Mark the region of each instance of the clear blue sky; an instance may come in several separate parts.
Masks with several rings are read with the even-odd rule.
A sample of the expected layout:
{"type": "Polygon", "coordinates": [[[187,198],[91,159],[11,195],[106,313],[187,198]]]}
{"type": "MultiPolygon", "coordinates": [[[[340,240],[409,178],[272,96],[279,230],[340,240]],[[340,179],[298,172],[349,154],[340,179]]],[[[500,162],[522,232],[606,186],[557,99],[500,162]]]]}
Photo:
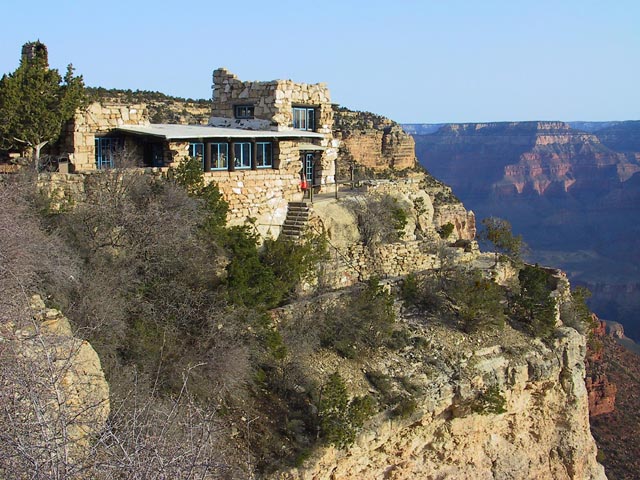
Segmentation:
{"type": "Polygon", "coordinates": [[[374,111],[399,121],[423,123],[516,120],[613,120],[640,119],[640,0],[402,0],[388,1],[368,0],[280,1],[276,0],[188,1],[113,0],[109,2],[36,0],[32,1],[0,0],[2,23],[0,30],[0,72],[7,73],[18,67],[21,44],[38,38],[48,46],[51,65],[63,71],[67,63],[73,63],[87,85],[160,91],[171,95],[209,99],[211,92],[211,71],[223,65],[246,81],[285,78],[311,83],[326,82],[331,89],[333,101],[354,109],[374,111]]]}

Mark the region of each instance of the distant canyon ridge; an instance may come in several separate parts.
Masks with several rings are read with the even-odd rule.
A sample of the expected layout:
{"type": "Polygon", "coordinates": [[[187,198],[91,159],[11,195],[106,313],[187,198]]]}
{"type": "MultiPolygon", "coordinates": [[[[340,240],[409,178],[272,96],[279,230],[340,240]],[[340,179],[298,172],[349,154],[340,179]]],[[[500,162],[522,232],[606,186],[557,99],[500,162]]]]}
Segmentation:
{"type": "Polygon", "coordinates": [[[415,138],[417,159],[433,175],[452,187],[454,192],[479,219],[490,216],[501,217],[511,221],[515,233],[521,233],[531,248],[531,259],[542,264],[559,266],[567,271],[574,284],[586,285],[593,293],[591,306],[601,317],[621,322],[628,336],[640,340],[640,121],[618,122],[515,122],[448,124],[407,124],[402,127],[415,138]]]}

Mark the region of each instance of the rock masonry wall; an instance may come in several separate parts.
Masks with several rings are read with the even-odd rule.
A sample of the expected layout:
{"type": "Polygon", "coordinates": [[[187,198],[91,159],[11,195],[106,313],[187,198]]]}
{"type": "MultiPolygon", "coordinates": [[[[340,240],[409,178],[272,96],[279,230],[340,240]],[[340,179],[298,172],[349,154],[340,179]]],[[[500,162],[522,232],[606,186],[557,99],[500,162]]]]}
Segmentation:
{"type": "MultiPolygon", "coordinates": [[[[142,104],[102,104],[98,102],[93,102],[83,110],[77,111],[74,117],[66,126],[66,133],[63,148],[69,155],[69,160],[74,166],[76,171],[80,172],[96,170],[95,159],[95,142],[96,134],[106,133],[121,125],[148,125],[149,121],[147,107],[142,104]]],[[[134,150],[134,145],[125,144],[125,149],[134,150]]]]}
{"type": "MultiPolygon", "coordinates": [[[[333,137],[333,111],[328,87],[323,83],[311,84],[297,83],[290,80],[256,81],[242,81],[235,75],[223,68],[213,71],[213,83],[212,116],[210,120],[211,125],[239,128],[254,129],[293,130],[293,106],[315,107],[316,132],[324,135],[324,139],[315,142],[324,149],[318,156],[315,166],[315,182],[322,191],[324,185],[333,183],[335,178],[335,161],[338,155],[339,141],[333,137]],[[236,105],[253,105],[255,118],[246,120],[234,119],[236,105]]],[[[297,157],[299,163],[299,155],[296,151],[297,157]]]]}
{"type": "MultiPolygon", "coordinates": [[[[292,107],[297,106],[307,106],[316,108],[316,132],[331,135],[333,124],[333,111],[328,87],[323,83],[312,84],[298,83],[288,80],[258,81],[242,81],[235,75],[223,68],[213,71],[213,90],[212,117],[234,118],[234,105],[253,105],[255,119],[268,121],[271,127],[278,130],[293,129],[293,114],[292,107]]],[[[243,126],[243,122],[238,122],[239,127],[243,126]]]]}

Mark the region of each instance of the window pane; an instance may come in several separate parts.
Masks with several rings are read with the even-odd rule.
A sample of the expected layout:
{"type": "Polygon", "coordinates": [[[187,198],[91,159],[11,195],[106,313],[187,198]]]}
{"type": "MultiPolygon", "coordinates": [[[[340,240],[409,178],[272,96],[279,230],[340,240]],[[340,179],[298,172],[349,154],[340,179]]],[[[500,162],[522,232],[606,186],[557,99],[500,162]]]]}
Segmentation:
{"type": "Polygon", "coordinates": [[[272,167],[272,144],[269,142],[258,142],[257,145],[257,167],[261,168],[272,167]]]}
{"type": "Polygon", "coordinates": [[[251,144],[243,142],[241,143],[236,143],[234,151],[235,157],[235,168],[243,169],[244,168],[251,168],[251,144]]]}
{"type": "Polygon", "coordinates": [[[211,143],[211,153],[212,157],[211,162],[211,166],[212,170],[226,170],[228,167],[228,145],[225,143],[211,143]]]}
{"type": "Polygon", "coordinates": [[[189,154],[191,157],[198,158],[203,158],[204,156],[204,144],[202,143],[190,143],[189,148],[189,154]]]}
{"type": "Polygon", "coordinates": [[[125,147],[121,138],[99,137],[95,139],[95,154],[96,168],[101,169],[110,168],[114,168],[115,164],[115,156],[125,147]]]}
{"type": "Polygon", "coordinates": [[[308,119],[307,124],[307,129],[310,130],[315,130],[315,110],[311,108],[307,110],[307,115],[308,119]]]}
{"type": "Polygon", "coordinates": [[[254,106],[252,105],[237,105],[239,106],[235,106],[235,112],[234,110],[235,117],[240,119],[245,118],[249,119],[254,117],[254,106]]]}

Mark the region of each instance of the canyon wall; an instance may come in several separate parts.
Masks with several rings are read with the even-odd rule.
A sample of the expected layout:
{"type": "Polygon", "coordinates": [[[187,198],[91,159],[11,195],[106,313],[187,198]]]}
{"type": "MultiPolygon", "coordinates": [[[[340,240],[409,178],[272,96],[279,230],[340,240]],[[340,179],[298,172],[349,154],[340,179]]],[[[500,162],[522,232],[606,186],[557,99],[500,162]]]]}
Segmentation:
{"type": "MultiPolygon", "coordinates": [[[[594,291],[591,304],[600,317],[623,322],[631,338],[640,338],[640,306],[632,293],[640,281],[640,235],[637,226],[640,222],[640,146],[637,139],[640,122],[621,122],[594,126],[595,131],[589,132],[574,129],[564,122],[507,122],[476,124],[448,124],[429,134],[415,135],[417,156],[429,172],[451,186],[456,195],[481,218],[492,216],[506,218],[531,247],[531,259],[544,264],[557,265],[567,271],[573,282],[585,285],[594,291]]],[[[413,126],[413,130],[418,132],[427,130],[413,126]]]]}

